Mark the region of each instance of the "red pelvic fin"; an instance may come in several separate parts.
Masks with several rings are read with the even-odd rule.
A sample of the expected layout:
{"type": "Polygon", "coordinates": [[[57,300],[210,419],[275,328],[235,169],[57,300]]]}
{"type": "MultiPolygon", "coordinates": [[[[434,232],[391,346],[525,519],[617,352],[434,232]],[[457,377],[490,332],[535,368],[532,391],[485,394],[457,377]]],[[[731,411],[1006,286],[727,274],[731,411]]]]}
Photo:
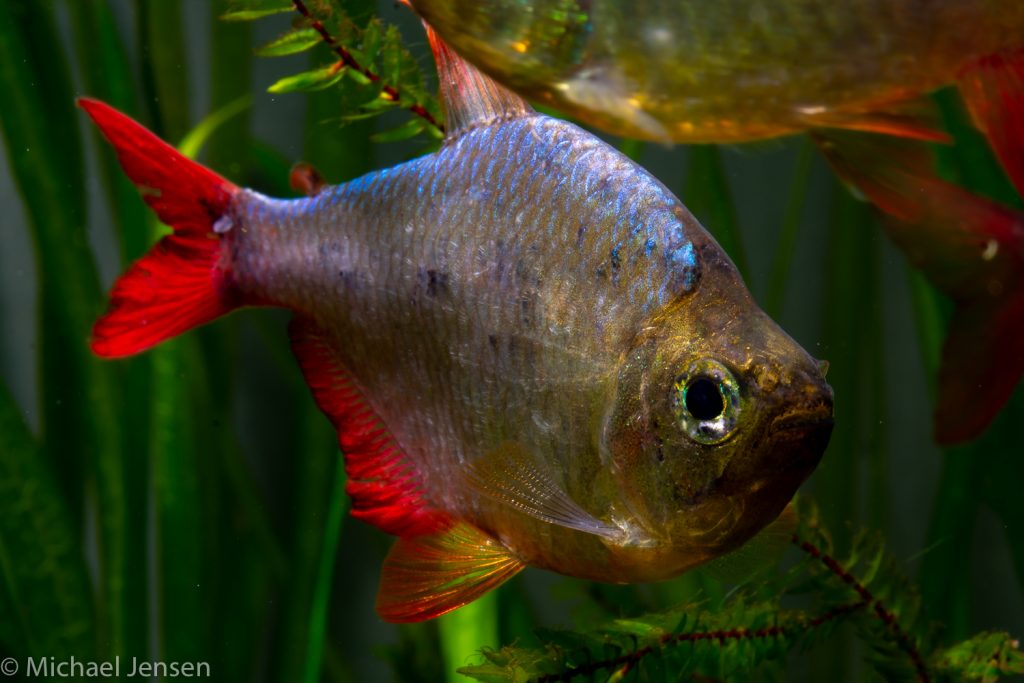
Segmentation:
{"type": "Polygon", "coordinates": [[[977,126],[985,133],[1001,164],[1019,192],[1024,195],[1024,48],[1015,51],[988,56],[975,61],[961,73],[959,83],[961,91],[977,126]]]}
{"type": "Polygon", "coordinates": [[[421,477],[365,399],[333,349],[329,338],[311,321],[297,316],[290,325],[292,348],[318,405],[338,431],[339,444],[344,454],[348,480],[346,489],[352,500],[352,515],[373,524],[386,532],[400,536],[414,536],[434,532],[447,527],[451,522],[445,514],[429,506],[424,497],[421,477]]]}
{"type": "Polygon", "coordinates": [[[870,133],[875,133],[917,140],[946,143],[950,142],[950,136],[941,128],[941,119],[937,107],[927,98],[920,97],[876,104],[872,109],[860,111],[837,111],[826,109],[804,113],[802,119],[809,128],[832,128],[870,133]]]}
{"type": "Polygon", "coordinates": [[[471,525],[461,522],[445,531],[415,538],[400,538],[392,548],[384,564],[376,605],[378,614],[386,621],[397,623],[422,621],[440,616],[477,599],[517,574],[525,565],[495,539],[471,525]]]}
{"type": "Polygon", "coordinates": [[[1024,373],[1024,269],[1024,214],[946,182],[935,174],[929,149],[916,142],[875,136],[833,132],[817,136],[820,147],[841,176],[892,218],[885,228],[894,242],[937,288],[952,299],[957,306],[943,350],[936,415],[936,440],[946,444],[967,440],[981,433],[998,413],[1024,373]]]}
{"type": "Polygon", "coordinates": [[[93,331],[92,348],[99,356],[116,357],[134,354],[226,313],[238,305],[238,298],[230,289],[215,223],[224,217],[238,188],[218,175],[185,157],[132,119],[99,101],[83,98],[77,101],[114,147],[123,170],[139,188],[145,201],[175,233],[164,238],[148,253],[119,278],[112,291],[109,310],[97,322],[93,331]]]}

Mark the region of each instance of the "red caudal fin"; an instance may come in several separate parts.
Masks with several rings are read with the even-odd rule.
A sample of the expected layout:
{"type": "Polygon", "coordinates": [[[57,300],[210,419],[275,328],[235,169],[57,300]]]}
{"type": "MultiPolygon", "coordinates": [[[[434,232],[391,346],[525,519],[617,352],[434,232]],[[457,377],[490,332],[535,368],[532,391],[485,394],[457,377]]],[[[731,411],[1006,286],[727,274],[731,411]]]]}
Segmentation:
{"type": "Polygon", "coordinates": [[[959,81],[961,91],[976,124],[986,135],[1001,164],[1019,192],[1024,195],[1024,48],[1015,51],[990,55],[974,61],[962,71],[959,81]]]}
{"type": "Polygon", "coordinates": [[[980,434],[998,413],[1024,373],[1024,241],[1024,214],[944,181],[935,174],[930,150],[924,144],[887,137],[828,131],[815,135],[821,148],[839,174],[890,217],[885,227],[892,240],[938,289],[957,305],[942,353],[936,412],[936,440],[948,444],[967,440],[980,434]]]}
{"type": "Polygon", "coordinates": [[[165,237],[118,279],[112,291],[109,309],[93,327],[92,349],[98,355],[111,358],[131,355],[227,313],[239,304],[229,287],[221,250],[218,221],[229,220],[225,215],[238,188],[220,176],[185,157],[132,119],[99,101],[83,98],[77,101],[115,149],[122,167],[162,222],[172,227],[173,234],[165,237]]]}
{"type": "Polygon", "coordinates": [[[330,338],[311,321],[297,317],[291,322],[290,331],[293,350],[318,405],[338,431],[339,444],[344,454],[348,479],[346,490],[352,499],[352,515],[373,524],[386,532],[400,536],[416,536],[445,529],[450,523],[447,516],[428,505],[425,499],[420,475],[364,398],[332,348],[330,338]]]}

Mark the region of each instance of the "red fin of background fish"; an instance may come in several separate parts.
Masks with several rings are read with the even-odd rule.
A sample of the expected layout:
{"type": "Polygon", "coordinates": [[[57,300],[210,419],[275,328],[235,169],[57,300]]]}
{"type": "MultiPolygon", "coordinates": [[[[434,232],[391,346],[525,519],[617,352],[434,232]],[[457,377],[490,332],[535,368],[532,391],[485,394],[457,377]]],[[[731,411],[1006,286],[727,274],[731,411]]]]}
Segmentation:
{"type": "Polygon", "coordinates": [[[929,100],[924,97],[887,103],[872,111],[837,111],[828,109],[806,113],[802,118],[809,128],[834,128],[871,133],[875,133],[917,140],[946,143],[950,142],[950,136],[941,128],[941,120],[937,107],[929,100]]]}
{"type": "Polygon", "coordinates": [[[976,124],[986,135],[1001,164],[1019,192],[1024,195],[1024,49],[987,56],[972,63],[961,73],[959,85],[976,124]]]}
{"type": "Polygon", "coordinates": [[[118,279],[112,291],[109,310],[95,324],[91,346],[95,354],[106,357],[118,357],[133,354],[227,313],[239,304],[229,284],[227,271],[222,265],[220,238],[213,231],[214,224],[224,216],[238,188],[220,176],[188,159],[136,122],[102,102],[82,97],[78,102],[114,147],[123,170],[140,190],[145,201],[173,231],[118,279]]]}
{"type": "Polygon", "coordinates": [[[466,474],[467,483],[475,490],[485,496],[526,514],[549,523],[609,538],[619,538],[622,534],[621,530],[596,518],[581,507],[542,468],[535,458],[530,455],[520,443],[506,441],[484,457],[475,461],[467,467],[466,474]]]}
{"type": "Polygon", "coordinates": [[[461,132],[474,127],[530,114],[533,110],[522,98],[495,82],[464,60],[448,47],[432,28],[423,23],[436,61],[441,95],[446,114],[446,132],[448,138],[457,137],[461,132]]]}
{"type": "Polygon", "coordinates": [[[352,499],[352,516],[362,519],[393,535],[410,536],[436,532],[448,526],[450,522],[444,514],[430,507],[425,500],[419,474],[394,440],[381,420],[365,400],[348,371],[344,369],[327,336],[312,321],[296,317],[289,327],[293,351],[318,405],[338,431],[339,444],[344,454],[347,477],[346,491],[352,499]]]}
{"type": "Polygon", "coordinates": [[[946,182],[935,175],[930,149],[912,141],[828,131],[816,134],[818,143],[839,174],[893,219],[885,226],[891,238],[936,287],[956,303],[956,311],[943,349],[936,414],[936,440],[948,444],[976,437],[998,413],[1024,373],[1024,327],[1020,315],[1024,284],[1024,214],[946,182]]]}
{"type": "Polygon", "coordinates": [[[414,538],[400,538],[392,548],[384,563],[376,605],[377,612],[386,621],[399,623],[420,621],[435,618],[475,600],[508,580],[525,566],[494,538],[463,521],[443,532],[414,538]]]}
{"type": "Polygon", "coordinates": [[[298,162],[292,166],[289,176],[289,182],[290,186],[294,191],[299,192],[307,196],[316,196],[324,188],[326,184],[318,170],[310,164],[306,162],[298,162]]]}

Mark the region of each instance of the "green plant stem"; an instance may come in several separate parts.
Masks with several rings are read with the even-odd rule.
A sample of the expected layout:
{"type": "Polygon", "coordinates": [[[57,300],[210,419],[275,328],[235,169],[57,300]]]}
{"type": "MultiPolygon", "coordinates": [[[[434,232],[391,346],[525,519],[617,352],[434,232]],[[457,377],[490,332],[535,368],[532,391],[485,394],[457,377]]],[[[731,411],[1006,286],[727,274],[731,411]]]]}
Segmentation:
{"type": "Polygon", "coordinates": [[[347,499],[345,495],[345,471],[339,459],[335,466],[335,472],[328,502],[328,516],[324,525],[323,535],[308,624],[308,643],[303,674],[300,680],[304,683],[316,683],[319,679],[323,661],[324,643],[327,631],[327,614],[338,544],[343,520],[348,510],[347,499]]]}
{"type": "Polygon", "coordinates": [[[438,623],[446,680],[452,683],[464,680],[456,669],[468,665],[470,656],[482,648],[495,648],[500,645],[499,636],[498,596],[495,590],[471,603],[439,618],[438,623]]]}

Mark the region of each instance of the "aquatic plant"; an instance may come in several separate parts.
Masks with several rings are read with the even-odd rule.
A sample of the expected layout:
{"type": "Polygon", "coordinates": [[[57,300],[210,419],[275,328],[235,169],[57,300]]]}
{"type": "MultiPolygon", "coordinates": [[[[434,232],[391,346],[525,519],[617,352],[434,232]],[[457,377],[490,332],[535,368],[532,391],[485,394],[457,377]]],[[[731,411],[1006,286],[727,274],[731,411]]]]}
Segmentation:
{"type": "MultiPolygon", "coordinates": [[[[0,117],[7,162],[4,183],[25,219],[4,218],[0,374],[9,390],[0,391],[0,656],[209,662],[216,680],[355,681],[383,673],[364,650],[375,646],[400,680],[466,680],[454,672],[483,651],[464,671],[480,680],[759,680],[787,672],[787,680],[857,680],[869,669],[890,680],[990,680],[1024,669],[1017,643],[1000,629],[1019,632],[1024,570],[1024,471],[1017,423],[1024,410],[1019,392],[996,425],[975,444],[939,453],[930,443],[928,378],[933,376],[946,305],[880,243],[875,215],[831,180],[800,142],[766,150],[662,150],[621,143],[682,189],[684,199],[740,264],[756,294],[785,326],[833,364],[829,376],[838,396],[836,434],[809,492],[823,507],[803,506],[796,540],[779,569],[767,569],[730,590],[701,571],[658,586],[614,587],[559,580],[557,613],[536,575],[515,580],[494,596],[432,623],[382,632],[368,607],[384,539],[348,521],[334,434],[311,402],[279,333],[280,316],[263,312],[227,321],[122,366],[92,359],[85,344],[115,262],[135,259],[158,231],[107,149],[82,136],[72,97],[87,92],[139,117],[237,182],[282,195],[291,159],[301,155],[333,183],[381,165],[374,156],[412,154],[412,148],[375,144],[419,134],[430,145],[440,112],[408,47],[420,42],[411,13],[396,7],[388,19],[406,24],[406,33],[376,17],[368,3],[333,0],[293,4],[274,0],[215,1],[209,10],[170,1],[134,3],[127,18],[101,0],[33,2],[0,2],[0,85],[7,94],[0,117]],[[283,153],[254,134],[253,120],[289,104],[285,96],[306,104],[305,120],[276,119],[277,127],[302,132],[304,149],[283,153]],[[8,244],[31,237],[35,269],[8,244]],[[278,74],[254,45],[292,60],[278,74]],[[758,190],[768,174],[792,181],[758,190]],[[35,296],[36,314],[13,307],[35,296]],[[190,59],[205,44],[208,60],[190,59]],[[675,170],[686,161],[685,185],[675,170]],[[88,189],[95,172],[103,189],[88,189]]],[[[946,177],[1006,202],[1021,204],[958,108],[943,101],[956,146],[940,150],[946,177]]]]}

